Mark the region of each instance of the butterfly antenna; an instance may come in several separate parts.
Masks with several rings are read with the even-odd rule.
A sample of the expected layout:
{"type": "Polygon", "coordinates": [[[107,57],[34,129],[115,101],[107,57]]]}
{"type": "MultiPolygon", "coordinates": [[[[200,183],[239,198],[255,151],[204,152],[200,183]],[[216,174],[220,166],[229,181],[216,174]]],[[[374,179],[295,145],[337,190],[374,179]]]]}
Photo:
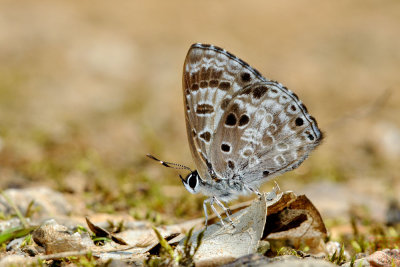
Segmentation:
{"type": "Polygon", "coordinates": [[[149,154],[147,154],[147,158],[148,156],[149,158],[159,162],[161,164],[166,167],[177,169],[185,169],[190,171],[191,172],[193,171],[188,167],[187,166],[175,163],[167,162],[160,160],[149,154]]]}

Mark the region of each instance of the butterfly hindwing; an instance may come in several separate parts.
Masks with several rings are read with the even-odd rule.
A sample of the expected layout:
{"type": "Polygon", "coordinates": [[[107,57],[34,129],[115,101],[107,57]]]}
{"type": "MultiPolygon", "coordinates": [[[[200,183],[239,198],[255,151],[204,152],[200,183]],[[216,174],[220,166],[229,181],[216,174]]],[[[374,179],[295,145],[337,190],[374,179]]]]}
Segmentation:
{"type": "Polygon", "coordinates": [[[211,155],[211,162],[213,169],[218,176],[228,179],[241,179],[247,186],[256,187],[267,179],[284,172],[296,168],[321,141],[322,136],[314,119],[307,113],[306,109],[293,93],[285,88],[281,84],[271,81],[267,81],[248,86],[234,95],[220,121],[213,141],[211,155]]]}
{"type": "Polygon", "coordinates": [[[191,151],[199,174],[205,180],[213,178],[226,179],[239,179],[249,186],[257,186],[267,179],[297,167],[321,141],[322,135],[317,126],[316,122],[308,113],[305,107],[295,94],[279,83],[266,79],[256,70],[240,59],[225,50],[212,45],[194,44],[190,49],[185,59],[183,74],[183,90],[187,131],[191,151]]]}

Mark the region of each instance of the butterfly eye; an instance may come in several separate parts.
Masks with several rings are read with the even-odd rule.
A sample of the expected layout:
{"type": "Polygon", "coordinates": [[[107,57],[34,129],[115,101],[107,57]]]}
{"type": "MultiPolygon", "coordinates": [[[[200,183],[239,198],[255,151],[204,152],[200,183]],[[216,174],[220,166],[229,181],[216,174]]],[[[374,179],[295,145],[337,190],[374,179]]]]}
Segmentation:
{"type": "Polygon", "coordinates": [[[197,177],[193,175],[188,178],[188,182],[189,186],[193,189],[195,189],[195,188],[197,184],[197,177]]]}

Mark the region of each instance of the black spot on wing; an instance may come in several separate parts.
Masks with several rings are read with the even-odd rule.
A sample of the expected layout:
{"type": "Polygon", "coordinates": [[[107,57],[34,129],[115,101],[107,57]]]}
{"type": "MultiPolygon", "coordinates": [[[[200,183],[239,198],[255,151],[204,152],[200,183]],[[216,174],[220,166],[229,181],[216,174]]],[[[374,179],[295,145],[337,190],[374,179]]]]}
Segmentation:
{"type": "Polygon", "coordinates": [[[251,77],[249,73],[248,72],[244,72],[241,74],[241,78],[243,82],[249,82],[251,79],[251,77]]]}
{"type": "Polygon", "coordinates": [[[232,113],[228,114],[228,115],[225,121],[225,125],[230,126],[235,126],[237,122],[237,118],[236,118],[235,114],[232,113]]]}
{"type": "Polygon", "coordinates": [[[204,132],[199,135],[199,137],[203,139],[204,141],[209,142],[211,138],[211,133],[207,131],[205,132],[204,132]]]}
{"type": "Polygon", "coordinates": [[[235,165],[233,161],[228,161],[227,163],[229,168],[233,170],[235,167],[235,165]]]}
{"type": "Polygon", "coordinates": [[[299,117],[297,118],[296,118],[295,122],[296,126],[302,126],[304,123],[303,119],[299,117]]]}
{"type": "Polygon", "coordinates": [[[213,88],[218,86],[218,82],[219,84],[218,80],[212,80],[209,82],[209,86],[213,88]]]}
{"type": "Polygon", "coordinates": [[[192,90],[190,91],[197,91],[199,89],[199,85],[195,83],[193,84],[192,85],[190,89],[192,90]]]}
{"type": "Polygon", "coordinates": [[[208,82],[206,81],[201,81],[200,84],[200,88],[207,88],[208,86],[208,82]]]}
{"type": "Polygon", "coordinates": [[[243,126],[247,125],[249,121],[249,117],[245,114],[244,114],[240,117],[239,122],[239,126],[243,126]]]}
{"type": "Polygon", "coordinates": [[[221,146],[221,150],[225,152],[229,152],[231,148],[230,145],[226,144],[222,144],[221,146]]]}
{"type": "Polygon", "coordinates": [[[229,82],[221,82],[218,86],[219,89],[224,91],[228,91],[230,89],[231,85],[229,82]]]}
{"type": "Polygon", "coordinates": [[[259,99],[267,92],[268,88],[264,86],[258,86],[260,87],[256,87],[253,91],[253,96],[254,98],[259,99]]]}
{"type": "Polygon", "coordinates": [[[197,104],[196,113],[199,114],[210,114],[214,112],[214,109],[212,105],[206,104],[199,104],[198,106],[197,104]]]}
{"type": "Polygon", "coordinates": [[[222,100],[221,105],[221,109],[224,110],[226,109],[229,104],[229,103],[231,99],[230,98],[226,98],[222,100]]]}

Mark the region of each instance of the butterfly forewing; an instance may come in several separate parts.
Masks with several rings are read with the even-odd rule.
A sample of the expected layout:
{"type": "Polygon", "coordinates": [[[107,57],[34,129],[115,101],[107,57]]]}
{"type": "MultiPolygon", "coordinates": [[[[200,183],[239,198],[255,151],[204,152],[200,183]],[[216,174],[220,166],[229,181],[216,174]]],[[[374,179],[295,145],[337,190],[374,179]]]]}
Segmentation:
{"type": "Polygon", "coordinates": [[[210,161],[210,156],[211,146],[220,121],[226,110],[228,105],[236,93],[253,84],[266,81],[256,70],[250,67],[246,63],[224,50],[215,46],[198,44],[194,44],[190,49],[185,60],[183,72],[183,93],[185,108],[185,115],[188,138],[191,151],[197,168],[200,175],[203,179],[210,179],[213,167],[210,161]]]}

